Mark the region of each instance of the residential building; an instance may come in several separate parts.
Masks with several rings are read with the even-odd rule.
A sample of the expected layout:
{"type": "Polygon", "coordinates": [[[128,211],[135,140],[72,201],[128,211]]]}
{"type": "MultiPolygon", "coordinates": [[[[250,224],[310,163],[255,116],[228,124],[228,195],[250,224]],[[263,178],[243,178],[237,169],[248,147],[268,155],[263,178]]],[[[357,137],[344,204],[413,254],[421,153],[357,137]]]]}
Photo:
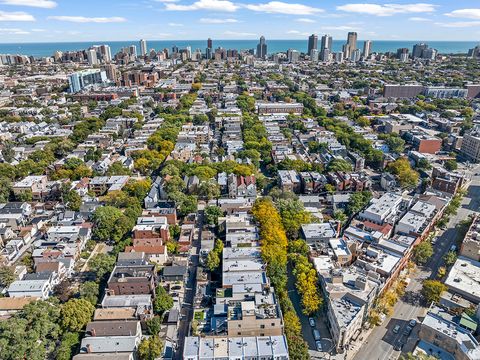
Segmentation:
{"type": "Polygon", "coordinates": [[[440,348],[451,354],[457,360],[471,360],[480,359],[480,345],[471,332],[463,328],[451,320],[451,316],[444,310],[433,305],[424,318],[420,325],[419,337],[421,340],[440,348]]]}
{"type": "Polygon", "coordinates": [[[461,245],[459,254],[464,257],[477,261],[480,261],[480,215],[475,215],[471,224],[463,240],[461,245]]]}
{"type": "Polygon", "coordinates": [[[476,126],[474,129],[464,135],[461,147],[461,153],[471,161],[476,163],[480,162],[480,126],[476,126]]]}
{"type": "Polygon", "coordinates": [[[95,85],[101,85],[107,83],[107,76],[105,71],[98,69],[90,69],[88,70],[84,70],[71,74],[68,78],[70,90],[70,93],[76,93],[88,87],[95,85]]]}
{"type": "Polygon", "coordinates": [[[183,355],[183,360],[194,360],[209,359],[213,360],[236,359],[264,359],[289,360],[288,348],[285,336],[281,336],[238,337],[225,337],[221,336],[213,337],[186,337],[183,355]]]}

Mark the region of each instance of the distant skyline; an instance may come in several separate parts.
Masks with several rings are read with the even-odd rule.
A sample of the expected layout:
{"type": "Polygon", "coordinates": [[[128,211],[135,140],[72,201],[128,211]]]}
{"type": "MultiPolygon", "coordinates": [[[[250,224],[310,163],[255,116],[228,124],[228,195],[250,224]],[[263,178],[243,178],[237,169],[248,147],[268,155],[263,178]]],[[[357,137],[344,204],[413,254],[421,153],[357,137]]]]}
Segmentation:
{"type": "Polygon", "coordinates": [[[0,0],[0,43],[109,41],[136,40],[198,40],[210,38],[227,40],[246,39],[256,39],[263,35],[268,39],[306,39],[313,33],[320,36],[328,32],[337,40],[346,39],[348,31],[357,31],[359,39],[385,40],[480,41],[480,2],[476,0],[436,0],[432,1],[422,0],[418,2],[405,0],[388,1],[316,0],[286,0],[280,1],[250,0],[132,0],[0,0]]]}

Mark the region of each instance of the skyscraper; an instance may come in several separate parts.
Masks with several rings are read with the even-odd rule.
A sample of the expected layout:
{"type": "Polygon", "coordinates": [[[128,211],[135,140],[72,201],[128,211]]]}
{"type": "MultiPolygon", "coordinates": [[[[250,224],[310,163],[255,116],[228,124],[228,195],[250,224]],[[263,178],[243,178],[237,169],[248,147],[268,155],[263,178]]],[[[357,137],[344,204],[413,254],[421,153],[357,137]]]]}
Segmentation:
{"type": "Polygon", "coordinates": [[[263,37],[262,35],[260,38],[259,44],[257,46],[257,57],[260,58],[264,59],[267,55],[267,46],[264,35],[263,37]]]}
{"type": "Polygon", "coordinates": [[[363,54],[362,54],[364,59],[365,59],[370,56],[372,46],[372,42],[370,40],[366,40],[364,43],[363,50],[363,54]]]}
{"type": "Polygon", "coordinates": [[[318,48],[318,36],[314,34],[312,34],[308,39],[308,55],[312,56],[311,55],[312,50],[317,50],[318,48]]]}
{"type": "Polygon", "coordinates": [[[423,53],[427,48],[428,50],[428,45],[424,43],[418,43],[420,44],[415,44],[413,47],[412,56],[414,59],[417,58],[421,58],[423,53]]]}
{"type": "Polygon", "coordinates": [[[213,43],[211,38],[208,38],[207,42],[206,55],[206,59],[211,59],[213,52],[212,54],[213,43]]]}
{"type": "Polygon", "coordinates": [[[397,59],[398,59],[402,62],[407,62],[409,58],[409,49],[407,48],[400,48],[398,49],[397,50],[397,59]]]}
{"type": "Polygon", "coordinates": [[[89,49],[87,52],[87,57],[89,65],[95,65],[99,64],[98,58],[97,57],[97,53],[95,49],[89,49]]]}
{"type": "Polygon", "coordinates": [[[131,45],[129,48],[129,54],[136,58],[137,56],[137,49],[135,45],[131,45]]]}
{"type": "Polygon", "coordinates": [[[288,60],[290,63],[294,63],[298,61],[299,59],[300,54],[297,50],[291,49],[290,48],[287,52],[287,56],[288,60]]]}
{"type": "Polygon", "coordinates": [[[141,56],[146,56],[147,54],[147,44],[146,40],[142,39],[140,41],[140,46],[141,56]]]}
{"type": "Polygon", "coordinates": [[[346,54],[346,57],[349,58],[352,53],[357,49],[357,33],[355,32],[349,32],[347,38],[347,42],[345,50],[346,54]]]}
{"type": "Polygon", "coordinates": [[[326,49],[330,50],[331,52],[332,48],[332,36],[326,34],[322,36],[321,41],[321,48],[320,50],[322,51],[326,49]]]}
{"type": "Polygon", "coordinates": [[[109,45],[101,45],[100,48],[100,53],[102,54],[103,60],[106,64],[107,63],[111,62],[112,59],[111,50],[109,45]]]}
{"type": "Polygon", "coordinates": [[[320,59],[322,61],[328,61],[330,57],[330,55],[332,51],[332,44],[333,40],[331,36],[327,34],[326,34],[322,36],[321,40],[320,59]]]}

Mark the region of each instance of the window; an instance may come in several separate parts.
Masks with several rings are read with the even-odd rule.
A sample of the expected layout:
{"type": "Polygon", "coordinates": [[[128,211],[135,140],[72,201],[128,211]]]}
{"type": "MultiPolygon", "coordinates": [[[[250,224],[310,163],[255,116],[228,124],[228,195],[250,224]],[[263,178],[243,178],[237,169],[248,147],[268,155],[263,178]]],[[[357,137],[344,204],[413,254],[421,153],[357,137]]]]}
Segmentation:
{"type": "Polygon", "coordinates": [[[265,328],[265,325],[261,324],[263,325],[260,325],[260,328],[263,329],[265,328]]]}

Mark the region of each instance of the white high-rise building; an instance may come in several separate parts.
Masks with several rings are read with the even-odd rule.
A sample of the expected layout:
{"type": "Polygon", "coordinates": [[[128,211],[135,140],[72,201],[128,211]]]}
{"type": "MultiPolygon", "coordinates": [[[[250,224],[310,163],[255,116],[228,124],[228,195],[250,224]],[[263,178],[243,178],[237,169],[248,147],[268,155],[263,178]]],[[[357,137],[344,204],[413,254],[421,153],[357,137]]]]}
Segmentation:
{"type": "Polygon", "coordinates": [[[97,53],[95,49],[90,49],[88,50],[87,51],[87,58],[89,65],[98,65],[99,63],[97,56],[97,53]]]}
{"type": "Polygon", "coordinates": [[[362,54],[364,59],[368,58],[371,53],[372,43],[370,40],[366,40],[364,43],[363,50],[363,54],[362,54]]]}
{"type": "Polygon", "coordinates": [[[332,41],[332,36],[326,34],[322,36],[321,41],[321,46],[320,50],[321,52],[326,49],[328,49],[331,53],[332,49],[332,45],[333,39],[332,41]]]}
{"type": "Polygon", "coordinates": [[[147,54],[147,44],[146,40],[142,39],[140,41],[140,46],[141,56],[146,56],[147,54]]]}
{"type": "Polygon", "coordinates": [[[100,47],[100,51],[103,56],[103,61],[106,63],[108,63],[112,61],[112,59],[111,50],[109,45],[101,45],[100,47]]]}

